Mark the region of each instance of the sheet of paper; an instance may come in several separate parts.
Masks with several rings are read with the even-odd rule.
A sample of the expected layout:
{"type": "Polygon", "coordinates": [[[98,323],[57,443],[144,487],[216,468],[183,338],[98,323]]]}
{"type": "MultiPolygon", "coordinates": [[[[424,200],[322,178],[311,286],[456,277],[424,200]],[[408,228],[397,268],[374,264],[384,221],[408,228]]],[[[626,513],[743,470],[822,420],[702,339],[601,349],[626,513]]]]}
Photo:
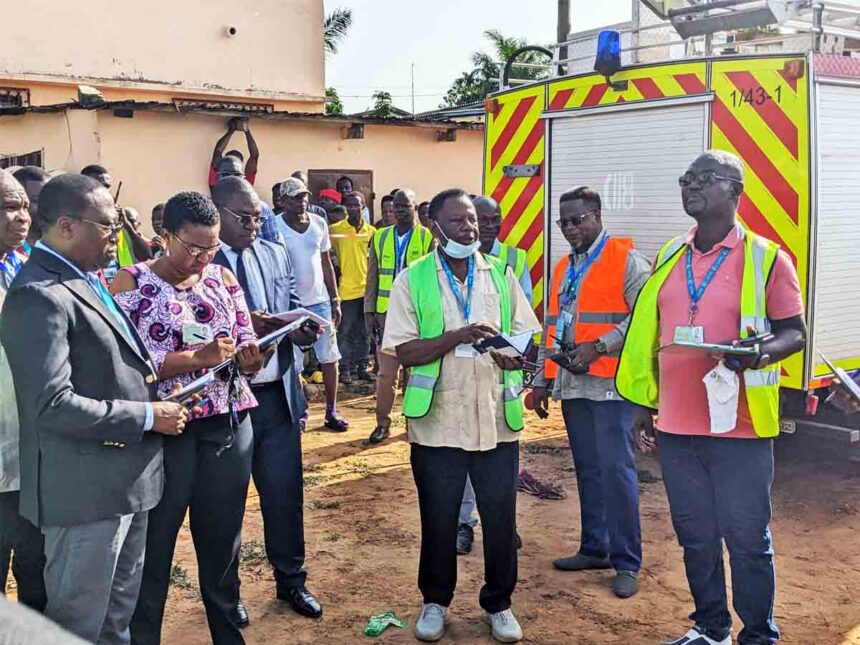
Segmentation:
{"type": "Polygon", "coordinates": [[[848,373],[843,369],[837,366],[830,361],[819,352],[819,355],[840,382],[840,386],[846,390],[860,403],[860,387],[848,373]]]}
{"type": "Polygon", "coordinates": [[[291,323],[296,320],[303,317],[313,320],[321,326],[330,327],[332,326],[332,321],[328,320],[309,310],[304,308],[299,308],[291,311],[274,314],[275,317],[288,323],[291,323]]]}
{"type": "Polygon", "coordinates": [[[711,429],[711,434],[723,434],[731,431],[736,428],[740,385],[738,375],[720,362],[714,369],[707,373],[703,379],[707,391],[711,429]]]}

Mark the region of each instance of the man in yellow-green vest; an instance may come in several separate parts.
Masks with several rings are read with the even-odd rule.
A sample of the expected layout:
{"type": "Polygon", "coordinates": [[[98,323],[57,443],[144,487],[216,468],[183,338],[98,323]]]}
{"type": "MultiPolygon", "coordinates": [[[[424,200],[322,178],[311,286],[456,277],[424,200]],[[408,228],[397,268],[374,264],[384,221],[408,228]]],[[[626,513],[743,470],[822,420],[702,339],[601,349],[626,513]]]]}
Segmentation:
{"type": "MultiPolygon", "coordinates": [[[[370,243],[367,279],[364,303],[365,321],[368,333],[378,347],[385,327],[392,285],[396,276],[404,269],[429,252],[435,243],[430,230],[420,225],[417,220],[417,200],[414,192],[407,187],[396,193],[393,200],[396,224],[378,229],[370,243]]],[[[369,439],[370,443],[380,443],[389,436],[392,410],[395,397],[395,385],[400,367],[396,356],[377,352],[376,414],[377,424],[369,439]]]]}
{"type": "Polygon", "coordinates": [[[509,607],[517,578],[515,513],[518,469],[518,432],[523,429],[522,359],[475,351],[473,343],[502,334],[534,333],[540,326],[512,271],[496,259],[479,253],[477,215],[468,194],[460,189],[448,189],[432,198],[429,215],[439,249],[415,262],[394,281],[381,353],[397,356],[402,365],[411,369],[403,405],[411,451],[411,465],[418,494],[422,531],[418,584],[425,603],[414,630],[419,640],[436,641],[444,634],[447,611],[454,594],[456,579],[456,542],[459,510],[467,475],[475,488],[484,532],[485,583],[478,599],[496,640],[515,643],[523,634],[509,607]]]}
{"type": "Polygon", "coordinates": [[[693,627],[670,645],[731,645],[731,618],[728,610],[722,544],[725,540],[731,565],[734,608],[744,625],[737,640],[740,645],[777,643],[779,635],[774,619],[775,572],[769,523],[771,518],[770,490],[773,478],[773,438],[778,435],[780,362],[803,349],[807,335],[797,274],[788,256],[773,242],[750,231],[738,222],[737,215],[754,217],[754,206],[743,198],[744,172],[738,157],[722,151],[710,151],[699,156],[679,179],[683,208],[697,223],[686,235],[669,242],[659,251],[652,273],[637,299],[616,376],[618,393],[639,406],[633,423],[640,447],[647,452],[658,448],[673,524],[684,553],[685,568],[694,603],[693,627]],[[694,345],[735,343],[737,351],[714,354],[694,345]]]}

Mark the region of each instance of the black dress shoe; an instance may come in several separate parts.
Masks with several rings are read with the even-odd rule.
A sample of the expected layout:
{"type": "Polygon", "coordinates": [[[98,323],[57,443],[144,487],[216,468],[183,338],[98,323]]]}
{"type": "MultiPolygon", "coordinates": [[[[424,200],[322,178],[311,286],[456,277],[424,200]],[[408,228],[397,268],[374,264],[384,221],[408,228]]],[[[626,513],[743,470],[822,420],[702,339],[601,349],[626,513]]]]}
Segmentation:
{"type": "Polygon", "coordinates": [[[390,431],[388,427],[381,426],[377,426],[372,432],[369,438],[369,443],[376,444],[380,443],[389,437],[390,431]]]}
{"type": "Polygon", "coordinates": [[[247,627],[250,623],[249,615],[244,604],[241,598],[237,603],[234,617],[235,621],[240,629],[247,627]]]}
{"type": "Polygon", "coordinates": [[[304,586],[278,590],[277,597],[286,602],[300,615],[312,618],[318,618],[322,616],[323,611],[321,606],[311,593],[304,586]]]}

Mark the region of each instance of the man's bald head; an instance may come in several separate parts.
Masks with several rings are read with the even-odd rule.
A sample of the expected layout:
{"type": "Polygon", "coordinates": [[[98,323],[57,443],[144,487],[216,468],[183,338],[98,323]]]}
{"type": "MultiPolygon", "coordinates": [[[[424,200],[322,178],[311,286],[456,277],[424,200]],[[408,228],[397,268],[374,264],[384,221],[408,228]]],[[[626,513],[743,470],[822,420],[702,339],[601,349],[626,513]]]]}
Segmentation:
{"type": "Polygon", "coordinates": [[[743,166],[739,158],[733,154],[720,150],[709,150],[698,156],[690,165],[686,172],[680,179],[682,204],[687,214],[699,221],[710,219],[734,218],[737,207],[744,188],[744,173],[743,166]]]}
{"type": "Polygon", "coordinates": [[[698,156],[692,164],[698,166],[717,167],[721,169],[723,175],[735,180],[742,182],[744,181],[744,169],[741,160],[735,155],[726,151],[713,149],[705,152],[698,156]]]}
{"type": "Polygon", "coordinates": [[[481,242],[481,250],[485,253],[490,253],[500,232],[502,220],[500,207],[497,201],[490,196],[480,195],[475,197],[472,201],[476,211],[479,230],[479,238],[481,242]]]}
{"type": "Polygon", "coordinates": [[[413,227],[417,218],[417,198],[415,192],[408,188],[402,188],[398,190],[393,199],[394,213],[397,227],[404,231],[413,227]]]}
{"type": "Polygon", "coordinates": [[[228,176],[218,180],[218,181],[212,189],[212,199],[216,205],[222,205],[236,195],[243,195],[255,192],[252,186],[244,177],[234,176],[228,176]]]}

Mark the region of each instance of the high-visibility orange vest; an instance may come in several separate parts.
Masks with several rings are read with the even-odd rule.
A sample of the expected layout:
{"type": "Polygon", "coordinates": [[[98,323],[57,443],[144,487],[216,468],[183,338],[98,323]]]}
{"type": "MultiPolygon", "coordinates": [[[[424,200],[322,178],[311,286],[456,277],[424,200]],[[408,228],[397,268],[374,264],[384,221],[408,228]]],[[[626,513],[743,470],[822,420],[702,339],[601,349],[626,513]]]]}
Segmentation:
{"type": "MultiPolygon", "coordinates": [[[[599,256],[582,279],[579,289],[576,316],[574,323],[574,343],[579,344],[597,340],[626,319],[630,313],[630,309],[624,297],[625,276],[628,254],[634,246],[632,239],[610,237],[599,256]]],[[[555,265],[546,319],[545,347],[554,354],[560,345],[555,339],[561,308],[562,287],[566,287],[570,256],[566,255],[555,265]]],[[[618,351],[600,357],[590,365],[588,373],[597,377],[614,378],[618,364],[618,351]]],[[[555,378],[558,372],[558,365],[547,358],[544,367],[545,378],[555,378]]]]}

